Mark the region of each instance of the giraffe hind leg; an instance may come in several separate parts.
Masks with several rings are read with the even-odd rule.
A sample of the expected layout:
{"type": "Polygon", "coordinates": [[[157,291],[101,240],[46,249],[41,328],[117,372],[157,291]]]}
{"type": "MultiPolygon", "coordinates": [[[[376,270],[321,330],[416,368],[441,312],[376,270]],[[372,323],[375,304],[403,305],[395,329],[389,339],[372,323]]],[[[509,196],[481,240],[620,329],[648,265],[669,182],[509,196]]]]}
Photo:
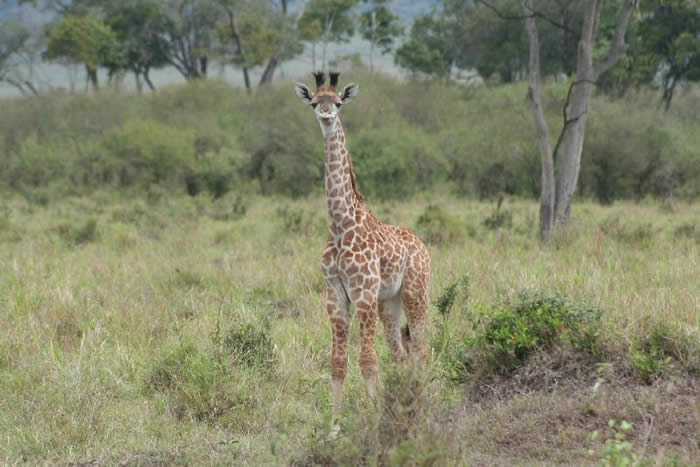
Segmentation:
{"type": "Polygon", "coordinates": [[[425,361],[427,357],[427,346],[425,342],[425,329],[427,320],[428,304],[428,286],[429,272],[424,273],[414,272],[414,274],[409,274],[405,282],[401,292],[401,298],[408,323],[402,330],[402,340],[409,354],[422,360],[425,361]]]}
{"type": "Polygon", "coordinates": [[[390,298],[379,303],[379,316],[383,325],[386,339],[391,351],[393,361],[395,362],[404,360],[406,356],[406,352],[402,336],[400,324],[401,322],[402,308],[401,299],[398,294],[397,296],[390,298]]]}

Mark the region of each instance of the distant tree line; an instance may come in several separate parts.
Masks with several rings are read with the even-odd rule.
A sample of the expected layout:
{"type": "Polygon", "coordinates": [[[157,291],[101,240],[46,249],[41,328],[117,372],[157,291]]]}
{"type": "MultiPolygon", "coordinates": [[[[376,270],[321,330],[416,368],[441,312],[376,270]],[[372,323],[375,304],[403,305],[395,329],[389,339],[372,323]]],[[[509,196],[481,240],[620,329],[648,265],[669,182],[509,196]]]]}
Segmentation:
{"type": "MultiPolygon", "coordinates": [[[[405,42],[395,51],[396,62],[414,74],[449,79],[461,70],[474,69],[485,79],[497,82],[511,82],[526,79],[528,66],[528,37],[521,21],[523,15],[520,0],[441,0],[434,11],[415,20],[405,42]]],[[[604,73],[597,84],[599,90],[619,98],[631,89],[646,85],[661,88],[663,104],[668,108],[679,83],[700,81],[700,3],[696,0],[641,0],[631,21],[627,33],[627,48],[619,66],[604,73]]],[[[574,75],[586,0],[538,0],[535,6],[539,32],[541,70],[544,76],[560,77],[574,75]]],[[[618,12],[624,0],[609,0],[604,3],[600,16],[599,34],[594,45],[594,55],[601,56],[613,39],[618,12]]]]}
{"type": "Polygon", "coordinates": [[[387,7],[387,0],[27,0],[19,2],[50,13],[56,18],[35,36],[17,20],[9,18],[0,23],[0,81],[14,86],[24,94],[37,93],[37,86],[21,71],[28,54],[39,51],[41,59],[60,63],[82,65],[92,89],[99,88],[98,69],[107,69],[109,78],[114,79],[126,73],[132,73],[140,89],[143,83],[150,88],[156,89],[150,75],[152,70],[168,66],[175,68],[187,81],[209,76],[212,60],[238,68],[248,89],[253,88],[249,70],[257,67],[261,70],[258,86],[271,81],[280,64],[301,54],[307,44],[313,52],[313,67],[327,68],[327,44],[348,41],[357,31],[371,43],[371,55],[390,52],[395,40],[402,32],[398,19],[387,7]]]}
{"type": "MultiPolygon", "coordinates": [[[[258,86],[270,82],[280,64],[310,50],[313,68],[326,68],[328,44],[347,41],[358,33],[370,43],[369,63],[373,66],[375,53],[394,53],[395,62],[416,77],[451,80],[464,70],[476,70],[482,78],[495,82],[511,82],[527,78],[529,40],[521,22],[507,19],[522,19],[520,0],[438,0],[430,13],[416,18],[406,35],[397,15],[391,11],[388,0],[19,0],[43,11],[51,12],[56,19],[35,35],[12,17],[0,22],[0,80],[27,94],[38,92],[36,83],[20,70],[31,58],[82,65],[92,87],[99,87],[97,69],[106,68],[111,79],[132,72],[138,85],[156,88],[150,77],[151,70],[172,65],[187,81],[208,76],[212,60],[240,69],[246,88],[253,88],[249,71],[256,67],[260,72],[258,86]]],[[[697,0],[643,0],[629,24],[626,54],[619,65],[599,78],[598,90],[617,97],[646,84],[660,88],[664,107],[669,108],[679,84],[700,81],[700,5],[697,0]]],[[[586,0],[539,0],[536,6],[541,48],[541,74],[556,77],[573,75],[586,0]]],[[[601,55],[613,39],[617,11],[623,0],[610,0],[603,5],[594,53],[601,55]]]]}

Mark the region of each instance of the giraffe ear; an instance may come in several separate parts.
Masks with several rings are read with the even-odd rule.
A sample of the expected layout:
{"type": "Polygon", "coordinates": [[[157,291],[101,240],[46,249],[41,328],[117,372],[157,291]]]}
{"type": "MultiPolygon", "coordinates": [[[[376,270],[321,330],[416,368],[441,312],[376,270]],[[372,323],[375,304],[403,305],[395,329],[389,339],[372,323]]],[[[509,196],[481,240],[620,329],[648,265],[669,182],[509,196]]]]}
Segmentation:
{"type": "Polygon", "coordinates": [[[350,83],[344,87],[341,93],[341,99],[344,104],[349,102],[357,95],[359,90],[359,86],[354,83],[350,83]]]}
{"type": "Polygon", "coordinates": [[[310,104],[312,96],[310,91],[308,87],[305,85],[301,83],[295,83],[295,89],[297,96],[301,98],[305,103],[310,104]]]}

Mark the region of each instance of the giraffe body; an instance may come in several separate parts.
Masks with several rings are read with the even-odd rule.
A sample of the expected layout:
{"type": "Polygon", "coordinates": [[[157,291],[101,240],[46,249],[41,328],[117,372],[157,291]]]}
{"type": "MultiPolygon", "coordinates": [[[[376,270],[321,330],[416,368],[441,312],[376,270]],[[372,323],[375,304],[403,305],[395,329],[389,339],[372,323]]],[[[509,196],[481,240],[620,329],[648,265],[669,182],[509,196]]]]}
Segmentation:
{"type": "Polygon", "coordinates": [[[381,223],[371,212],[357,189],[351,157],[347,150],[344,131],[337,114],[341,106],[357,94],[357,85],[347,85],[340,94],[336,92],[337,74],[331,73],[331,87],[323,88],[323,74],[316,74],[317,90],[313,95],[303,84],[297,84],[297,94],[315,110],[325,141],[325,183],[327,207],[330,222],[327,243],[322,258],[322,267],[327,286],[327,311],[331,322],[333,339],[331,358],[333,401],[333,435],[340,431],[337,423],[343,396],[343,384],[347,370],[347,346],[350,304],[354,305],[360,323],[361,349],[359,363],[370,397],[375,400],[378,365],[375,347],[375,331],[377,319],[381,320],[394,362],[403,360],[407,354],[416,355],[419,360],[425,360],[427,353],[424,336],[427,315],[430,260],[426,247],[417,236],[405,228],[381,223]],[[402,314],[406,316],[407,326],[401,330],[402,314]]]}

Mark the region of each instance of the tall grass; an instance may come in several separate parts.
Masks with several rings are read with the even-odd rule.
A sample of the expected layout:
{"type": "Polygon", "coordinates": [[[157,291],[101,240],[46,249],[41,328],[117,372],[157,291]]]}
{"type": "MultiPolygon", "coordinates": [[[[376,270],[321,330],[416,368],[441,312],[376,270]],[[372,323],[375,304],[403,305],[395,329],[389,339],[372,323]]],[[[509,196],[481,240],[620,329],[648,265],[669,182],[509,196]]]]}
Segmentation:
{"type": "Polygon", "coordinates": [[[323,199],[292,201],[254,196],[246,199],[246,213],[233,217],[220,215],[237,202],[233,193],[222,197],[173,195],[142,199],[100,191],[89,197],[71,197],[41,207],[18,195],[4,201],[0,238],[0,457],[2,463],[54,464],[63,462],[201,464],[271,464],[327,462],[452,463],[589,462],[587,434],[605,427],[610,417],[633,423],[629,438],[635,451],[653,464],[671,462],[692,463],[699,455],[693,432],[698,370],[698,242],[694,236],[675,233],[683,226],[700,222],[699,205],[679,203],[673,211],[654,203],[619,203],[610,208],[584,202],[575,205],[575,221],[549,251],[540,250],[535,244],[536,203],[506,199],[500,209],[511,212],[512,225],[491,230],[483,221],[494,214],[492,204],[424,194],[409,201],[372,204],[379,216],[416,229],[430,206],[440,206],[441,216],[431,218],[431,228],[449,215],[451,228],[465,237],[446,237],[430,247],[434,267],[431,296],[435,302],[445,288],[468,273],[470,293],[452,307],[447,322],[432,309],[433,352],[425,375],[392,366],[381,332],[377,343],[385,397],[378,412],[367,399],[357,363],[359,332],[353,319],[342,439],[332,444],[325,439],[330,417],[329,362],[330,331],[323,307],[324,285],[318,262],[325,235],[323,199]],[[475,320],[525,291],[546,291],[593,305],[601,311],[602,344],[607,352],[598,367],[584,366],[567,374],[553,364],[584,364],[573,354],[553,354],[554,345],[522,362],[496,400],[468,374],[469,390],[445,375],[445,360],[438,355],[446,341],[444,356],[456,355],[465,339],[479,337],[475,320]],[[287,228],[295,211],[305,217],[304,228],[287,228]],[[648,225],[644,238],[617,233],[648,225]],[[546,378],[547,385],[534,385],[535,374],[546,378]],[[598,379],[601,389],[591,393],[598,379]]]}

